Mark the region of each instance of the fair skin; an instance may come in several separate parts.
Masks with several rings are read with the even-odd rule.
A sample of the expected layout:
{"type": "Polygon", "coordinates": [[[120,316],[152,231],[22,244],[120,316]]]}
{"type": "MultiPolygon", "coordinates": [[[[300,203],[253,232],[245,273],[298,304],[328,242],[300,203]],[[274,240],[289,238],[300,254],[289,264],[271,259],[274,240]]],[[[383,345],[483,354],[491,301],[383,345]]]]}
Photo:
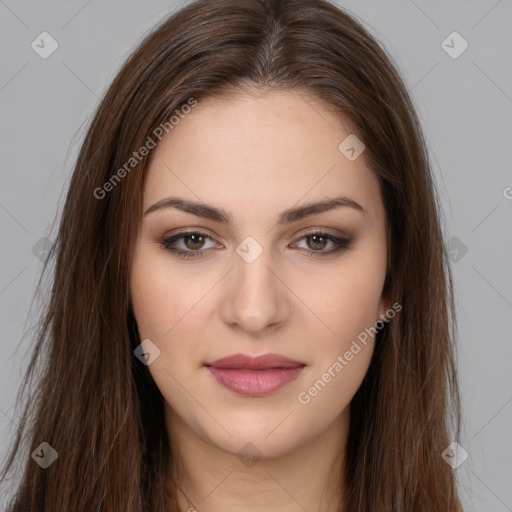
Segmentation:
{"type": "MultiPolygon", "coordinates": [[[[339,503],[340,474],[350,421],[349,406],[367,371],[373,348],[373,338],[337,373],[332,371],[333,365],[363,330],[377,322],[390,306],[382,294],[386,270],[386,215],[376,176],[366,167],[363,155],[351,162],[337,148],[351,132],[340,116],[328,111],[303,92],[258,92],[242,92],[226,97],[204,99],[165,136],[151,155],[143,199],[143,210],[170,196],[206,204],[223,210],[232,217],[232,225],[169,207],[157,209],[144,215],[136,246],[130,284],[132,304],[141,340],[149,339],[161,352],[148,368],[165,401],[166,423],[172,446],[182,461],[180,487],[191,500],[191,505],[179,492],[180,510],[253,512],[335,511],[339,503]],[[244,396],[218,383],[203,364],[237,352],[256,356],[272,352],[306,363],[298,378],[266,396],[244,396]],[[365,210],[345,205],[283,224],[277,223],[280,212],[344,195],[365,210]],[[182,260],[159,243],[186,228],[199,231],[205,238],[181,237],[172,246],[201,256],[182,260]],[[250,263],[235,250],[248,236],[255,240],[263,252],[250,263]],[[331,379],[307,404],[298,400],[331,367],[331,379]],[[306,237],[314,229],[351,242],[345,250],[327,254],[338,246],[330,240],[306,237]],[[245,464],[238,454],[248,442],[259,459],[245,464]]],[[[254,252],[255,244],[245,248],[254,252]]]]}

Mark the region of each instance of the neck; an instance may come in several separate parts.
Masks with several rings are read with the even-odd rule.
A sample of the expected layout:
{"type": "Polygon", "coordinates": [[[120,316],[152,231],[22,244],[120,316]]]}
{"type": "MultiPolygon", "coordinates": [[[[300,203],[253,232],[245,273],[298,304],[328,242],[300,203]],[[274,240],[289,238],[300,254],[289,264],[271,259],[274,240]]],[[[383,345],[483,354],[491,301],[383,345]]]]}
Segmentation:
{"type": "Polygon", "coordinates": [[[166,417],[174,459],[173,463],[177,476],[179,510],[185,512],[214,512],[218,511],[257,512],[264,511],[294,512],[302,510],[324,512],[338,512],[343,502],[343,469],[345,448],[348,436],[349,414],[348,408],[320,434],[306,443],[298,444],[294,450],[277,457],[265,458],[242,458],[233,453],[228,452],[199,436],[174,413],[169,411],[166,417]]]}

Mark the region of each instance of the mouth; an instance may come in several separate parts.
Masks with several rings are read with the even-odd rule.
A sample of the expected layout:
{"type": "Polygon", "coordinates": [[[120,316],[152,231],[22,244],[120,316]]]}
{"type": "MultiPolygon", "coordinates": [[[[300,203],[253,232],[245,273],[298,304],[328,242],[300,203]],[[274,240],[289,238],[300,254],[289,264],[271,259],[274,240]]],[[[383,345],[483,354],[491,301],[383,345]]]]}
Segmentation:
{"type": "Polygon", "coordinates": [[[267,354],[257,357],[241,354],[236,354],[205,364],[205,367],[220,384],[234,392],[246,396],[263,396],[273,393],[298,377],[305,367],[305,363],[275,354],[267,354]]]}

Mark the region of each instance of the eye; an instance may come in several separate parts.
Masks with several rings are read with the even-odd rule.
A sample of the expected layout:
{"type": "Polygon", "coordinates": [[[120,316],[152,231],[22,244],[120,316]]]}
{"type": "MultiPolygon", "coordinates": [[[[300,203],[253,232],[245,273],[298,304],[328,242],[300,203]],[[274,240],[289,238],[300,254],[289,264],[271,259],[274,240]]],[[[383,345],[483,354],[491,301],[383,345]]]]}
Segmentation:
{"type": "MultiPolygon", "coordinates": [[[[202,257],[206,255],[208,249],[215,247],[215,242],[212,237],[204,233],[197,231],[189,231],[180,233],[168,238],[161,239],[159,243],[166,249],[180,258],[187,259],[202,257]],[[205,245],[207,241],[211,241],[214,245],[209,247],[205,245]],[[181,246],[177,242],[181,242],[181,246]]],[[[350,240],[319,231],[315,231],[302,236],[299,240],[304,240],[306,244],[305,250],[308,256],[327,256],[347,249],[351,242],[350,240]],[[331,250],[323,250],[330,246],[331,250]]]]}
{"type": "Polygon", "coordinates": [[[308,256],[320,256],[329,255],[341,251],[346,250],[350,244],[350,240],[319,231],[317,231],[306,234],[298,240],[304,240],[306,247],[305,246],[308,256]],[[323,250],[330,245],[332,250],[323,250]]]}
{"type": "Polygon", "coordinates": [[[206,251],[202,251],[207,240],[214,241],[211,237],[203,233],[196,231],[192,231],[188,232],[184,232],[162,240],[159,242],[165,249],[175,254],[181,258],[187,258],[202,257],[206,251]],[[176,247],[176,241],[180,241],[183,243],[182,248],[176,247]]]}

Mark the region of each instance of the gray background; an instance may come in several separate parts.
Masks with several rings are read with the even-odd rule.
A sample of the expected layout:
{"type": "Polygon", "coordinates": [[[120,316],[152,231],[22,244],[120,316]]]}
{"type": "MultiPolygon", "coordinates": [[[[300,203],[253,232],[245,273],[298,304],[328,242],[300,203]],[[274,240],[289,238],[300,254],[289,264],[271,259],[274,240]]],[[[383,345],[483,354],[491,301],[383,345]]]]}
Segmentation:
{"type": "MultiPolygon", "coordinates": [[[[337,1],[358,17],[393,56],[412,94],[426,134],[445,215],[447,238],[455,237],[453,263],[459,319],[459,365],[464,404],[464,436],[460,442],[470,456],[457,470],[467,511],[512,512],[512,450],[509,433],[512,417],[511,344],[510,319],[512,311],[512,246],[511,233],[512,203],[512,0],[447,1],[405,0],[337,1]],[[455,59],[447,54],[441,43],[455,30],[470,44],[467,50],[455,59]]],[[[64,200],[64,193],[84,130],[103,93],[127,56],[158,20],[188,2],[143,1],[28,1],[0,0],[0,82],[1,140],[0,235],[2,243],[0,275],[0,314],[2,330],[0,368],[0,456],[4,456],[15,426],[14,405],[17,388],[28,361],[30,337],[21,338],[33,320],[26,324],[29,306],[43,265],[35,253],[44,248],[44,238],[55,235],[49,229],[64,200]],[[59,47],[48,59],[42,59],[30,45],[45,30],[57,40],[59,47]]],[[[462,47],[456,39],[452,45],[455,52],[462,47]]]]}

